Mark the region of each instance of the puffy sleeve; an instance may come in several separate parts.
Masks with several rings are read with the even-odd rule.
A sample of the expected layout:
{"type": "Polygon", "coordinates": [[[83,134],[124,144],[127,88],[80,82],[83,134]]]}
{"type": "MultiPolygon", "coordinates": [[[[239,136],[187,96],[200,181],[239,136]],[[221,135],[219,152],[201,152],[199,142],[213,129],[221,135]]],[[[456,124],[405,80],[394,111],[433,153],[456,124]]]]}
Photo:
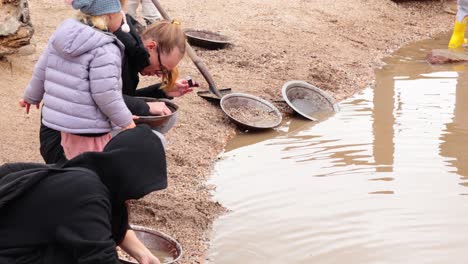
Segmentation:
{"type": "Polygon", "coordinates": [[[124,101],[121,90],[122,86],[121,79],[121,71],[122,61],[119,48],[114,44],[109,44],[98,49],[94,58],[91,62],[89,73],[91,94],[93,99],[101,111],[116,125],[120,127],[127,127],[132,121],[132,116],[124,101]]]}
{"type": "Polygon", "coordinates": [[[45,91],[44,87],[46,71],[48,56],[48,48],[47,48],[40,57],[37,63],[36,63],[32,78],[27,86],[23,97],[25,101],[32,104],[36,104],[41,102],[45,91]]]}
{"type": "Polygon", "coordinates": [[[79,203],[77,207],[72,208],[72,212],[63,224],[58,227],[56,231],[56,240],[65,250],[70,251],[79,264],[120,264],[117,257],[116,246],[112,236],[111,225],[111,206],[108,200],[101,196],[96,196],[79,203]]]}

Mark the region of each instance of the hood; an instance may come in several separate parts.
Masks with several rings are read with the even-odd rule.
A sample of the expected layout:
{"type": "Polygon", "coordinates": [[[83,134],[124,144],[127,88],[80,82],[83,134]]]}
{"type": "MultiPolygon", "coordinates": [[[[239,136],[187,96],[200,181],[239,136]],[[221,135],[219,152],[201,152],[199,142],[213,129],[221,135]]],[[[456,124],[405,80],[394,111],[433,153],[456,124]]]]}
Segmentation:
{"type": "Polygon", "coordinates": [[[43,179],[47,177],[50,167],[44,164],[28,163],[11,163],[0,166],[0,210],[12,201],[27,192],[43,179]]]}
{"type": "Polygon", "coordinates": [[[75,19],[67,19],[61,24],[52,37],[52,41],[51,43],[55,50],[66,56],[76,57],[109,43],[116,42],[122,50],[122,45],[115,37],[113,34],[96,29],[82,23],[75,19]]]}
{"type": "Polygon", "coordinates": [[[83,167],[91,170],[95,172],[110,192],[112,197],[112,203],[117,206],[131,199],[139,199],[151,192],[167,188],[167,181],[166,160],[164,148],[160,139],[147,125],[140,125],[135,128],[123,131],[112,139],[106,146],[102,152],[88,152],[78,156],[63,165],[64,168],[71,167],[83,167]]]}
{"type": "Polygon", "coordinates": [[[122,42],[125,47],[125,56],[130,64],[134,67],[136,71],[140,71],[146,67],[150,65],[149,54],[144,45],[139,34],[136,29],[136,25],[140,23],[134,19],[134,18],[127,14],[126,17],[130,30],[130,32],[123,32],[120,26],[113,34],[122,42]]]}

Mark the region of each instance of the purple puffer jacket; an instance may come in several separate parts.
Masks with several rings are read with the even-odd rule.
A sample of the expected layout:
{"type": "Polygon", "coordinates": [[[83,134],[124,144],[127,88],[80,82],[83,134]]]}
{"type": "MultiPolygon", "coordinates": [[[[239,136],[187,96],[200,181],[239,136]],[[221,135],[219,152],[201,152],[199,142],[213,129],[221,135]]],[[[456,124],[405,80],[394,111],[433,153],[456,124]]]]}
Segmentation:
{"type": "Polygon", "coordinates": [[[57,130],[73,134],[102,133],[110,131],[113,125],[124,127],[128,126],[132,121],[132,115],[125,104],[122,95],[121,66],[124,46],[112,34],[94,29],[74,19],[68,19],[62,23],[50,39],[48,45],[36,65],[32,79],[26,89],[23,99],[32,104],[36,104],[43,100],[42,121],[45,126],[57,130]]]}

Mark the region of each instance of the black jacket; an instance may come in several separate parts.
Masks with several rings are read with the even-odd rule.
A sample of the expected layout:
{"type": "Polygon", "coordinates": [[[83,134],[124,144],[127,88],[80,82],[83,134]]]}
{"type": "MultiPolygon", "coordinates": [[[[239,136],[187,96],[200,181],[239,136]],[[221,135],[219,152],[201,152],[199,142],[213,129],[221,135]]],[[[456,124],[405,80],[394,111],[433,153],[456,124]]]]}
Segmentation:
{"type": "Polygon", "coordinates": [[[153,85],[139,90],[144,93],[138,94],[137,89],[139,82],[139,72],[146,67],[150,65],[149,55],[137,31],[135,26],[137,22],[134,18],[129,15],[125,15],[130,28],[130,32],[123,32],[120,27],[114,34],[125,46],[125,50],[124,59],[122,65],[122,91],[126,105],[134,115],[143,116],[149,115],[149,107],[143,100],[133,97],[136,96],[144,96],[156,98],[167,98],[166,94],[161,90],[159,89],[160,84],[153,85]]]}
{"type": "Polygon", "coordinates": [[[123,94],[134,96],[137,87],[139,82],[139,72],[146,67],[150,65],[149,55],[143,44],[143,43],[134,25],[138,22],[129,15],[125,15],[130,28],[130,32],[123,32],[120,27],[114,34],[125,46],[125,52],[123,64],[122,68],[123,94]]]}
{"type": "MultiPolygon", "coordinates": [[[[149,55],[136,29],[135,24],[138,23],[134,18],[129,15],[125,15],[130,28],[130,33],[123,32],[120,27],[114,34],[125,46],[125,52],[122,70],[123,89],[122,90],[124,95],[135,96],[137,87],[139,83],[139,72],[150,65],[149,55]]],[[[158,93],[153,97],[160,98],[166,98],[165,92],[157,88],[154,92],[158,93]]]]}
{"type": "Polygon", "coordinates": [[[166,164],[164,150],[160,140],[147,126],[140,126],[120,133],[107,144],[103,152],[87,152],[67,162],[61,167],[49,167],[45,165],[26,163],[6,164],[0,167],[0,263],[45,263],[49,264],[60,263],[118,263],[115,246],[121,242],[128,227],[128,216],[124,201],[131,199],[138,199],[151,192],[166,188],[167,184],[166,164]]]}

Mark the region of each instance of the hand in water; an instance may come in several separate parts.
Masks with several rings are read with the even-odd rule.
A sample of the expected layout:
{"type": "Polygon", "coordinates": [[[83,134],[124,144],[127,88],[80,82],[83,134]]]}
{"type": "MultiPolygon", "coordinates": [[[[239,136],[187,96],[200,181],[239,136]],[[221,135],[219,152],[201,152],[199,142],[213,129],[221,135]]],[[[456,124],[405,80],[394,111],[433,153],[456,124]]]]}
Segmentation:
{"type": "Polygon", "coordinates": [[[161,264],[161,263],[158,258],[151,254],[151,253],[142,257],[139,263],[140,264],[161,264]]]}
{"type": "Polygon", "coordinates": [[[172,113],[172,111],[168,108],[164,102],[149,102],[147,103],[150,108],[149,112],[150,112],[151,115],[155,115],[159,116],[168,115],[172,113]]]}

